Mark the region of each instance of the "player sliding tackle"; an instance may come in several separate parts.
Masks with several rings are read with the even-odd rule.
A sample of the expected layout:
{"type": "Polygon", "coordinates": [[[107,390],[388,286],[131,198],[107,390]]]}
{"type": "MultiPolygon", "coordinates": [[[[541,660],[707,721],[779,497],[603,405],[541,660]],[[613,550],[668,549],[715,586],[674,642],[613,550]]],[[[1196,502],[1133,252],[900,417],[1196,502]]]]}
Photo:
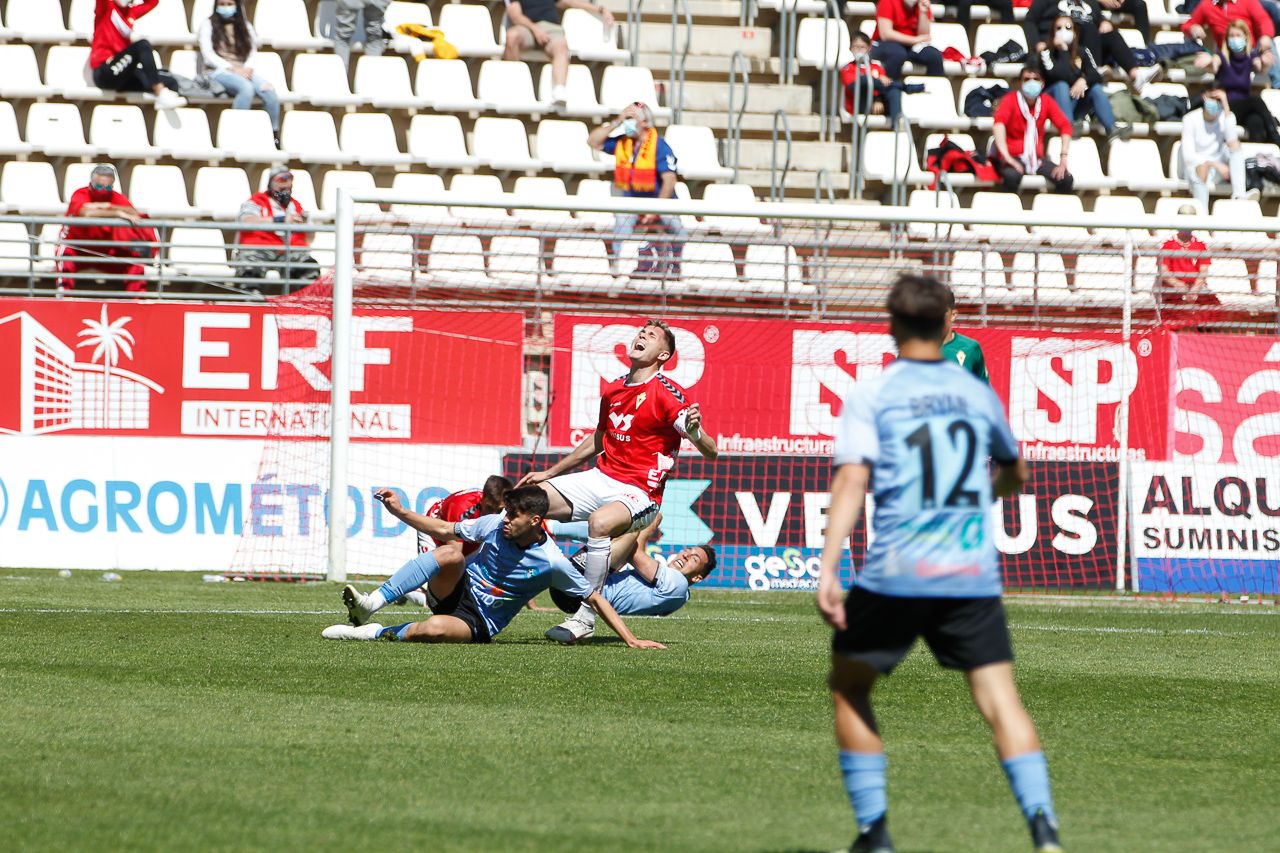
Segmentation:
{"type": "Polygon", "coordinates": [[[454,523],[421,515],[404,508],[394,490],[380,489],[375,493],[394,517],[438,540],[479,543],[480,547],[461,567],[455,561],[443,568],[431,554],[423,554],[410,561],[379,591],[385,600],[393,600],[425,584],[433,617],[388,628],[374,621],[360,626],[333,625],[321,634],[327,639],[377,640],[381,639],[435,643],[487,643],[502,630],[530,599],[549,587],[584,598],[631,648],[665,648],[660,643],[637,639],[605,599],[591,587],[541,528],[549,507],[545,494],[537,488],[517,488],[505,494],[505,513],[454,523]]]}
{"type": "Polygon", "coordinates": [[[974,700],[989,725],[1009,783],[1028,824],[1036,851],[1060,851],[1047,766],[1035,728],[1023,707],[1013,678],[1011,645],[1001,601],[1001,582],[989,511],[993,496],[1010,497],[1022,488],[1028,475],[998,398],[985,383],[943,357],[944,323],[951,303],[949,290],[933,279],[904,274],[889,294],[890,329],[901,356],[878,377],[859,382],[845,401],[835,445],[835,470],[817,597],[821,616],[835,629],[830,679],[840,764],[859,830],[851,851],[889,853],[894,849],[886,826],[885,749],[869,699],[873,685],[905,657],[921,635],[941,666],[964,671],[974,700]],[[870,482],[875,485],[874,537],[855,587],[844,600],[837,566],[861,510],[870,482]],[[994,478],[988,473],[987,458],[996,463],[994,478]]]}
{"type": "MultiPolygon", "coordinates": [[[[633,530],[643,529],[657,512],[666,479],[675,465],[682,439],[687,437],[704,458],[714,460],[718,453],[715,441],[703,431],[700,407],[687,401],[685,391],[660,371],[676,352],[674,333],[663,321],[650,320],[639,330],[628,349],[630,368],[626,375],[608,384],[602,392],[597,430],[560,461],[547,470],[526,475],[517,485],[540,485],[550,501],[549,518],[558,521],[588,521],[588,533],[584,573],[593,590],[600,590],[608,574],[612,539],[633,530]],[[595,457],[597,466],[589,470],[567,474],[595,457]]],[[[586,603],[572,617],[547,632],[547,638],[571,644],[593,636],[595,613],[586,603]]]]}

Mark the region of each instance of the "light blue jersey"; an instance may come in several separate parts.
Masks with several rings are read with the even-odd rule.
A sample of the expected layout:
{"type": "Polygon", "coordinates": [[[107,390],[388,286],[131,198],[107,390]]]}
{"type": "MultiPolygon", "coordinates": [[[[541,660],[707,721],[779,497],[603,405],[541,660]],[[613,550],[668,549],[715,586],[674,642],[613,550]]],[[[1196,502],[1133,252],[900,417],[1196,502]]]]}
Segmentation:
{"type": "Polygon", "coordinates": [[[660,616],[674,613],[687,603],[689,598],[689,582],[683,574],[665,565],[659,565],[653,585],[648,584],[636,569],[630,566],[609,576],[602,591],[603,595],[620,615],[660,616]]]}
{"type": "Polygon", "coordinates": [[[872,467],[872,491],[875,502],[870,545],[857,583],[871,592],[902,597],[974,597],[999,595],[1002,587],[989,509],[993,500],[987,458],[1007,464],[1018,459],[1018,448],[997,395],[986,385],[953,362],[898,359],[878,377],[858,383],[845,401],[835,443],[834,465],[869,463],[872,467]]]}
{"type": "Polygon", "coordinates": [[[488,627],[490,636],[496,636],[519,612],[528,602],[550,586],[584,599],[592,594],[592,587],[550,538],[524,548],[502,536],[503,514],[494,514],[455,523],[455,532],[463,541],[480,543],[480,548],[467,558],[466,572],[470,590],[488,627]]]}

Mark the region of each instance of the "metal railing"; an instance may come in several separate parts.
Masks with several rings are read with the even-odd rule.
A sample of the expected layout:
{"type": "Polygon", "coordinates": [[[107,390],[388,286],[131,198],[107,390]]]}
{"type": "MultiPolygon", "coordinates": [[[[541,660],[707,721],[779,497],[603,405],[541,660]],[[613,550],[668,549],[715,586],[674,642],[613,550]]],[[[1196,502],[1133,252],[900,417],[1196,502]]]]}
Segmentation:
{"type": "Polygon", "coordinates": [[[785,110],[779,109],[773,113],[771,136],[770,191],[769,201],[774,202],[780,202],[785,198],[786,178],[791,165],[792,145],[792,136],[788,117],[785,110]],[[778,153],[779,127],[780,123],[784,133],[785,145],[785,159],[779,176],[778,172],[778,153]]]}
{"type": "Polygon", "coordinates": [[[722,161],[733,169],[732,181],[737,182],[739,173],[742,120],[747,107],[750,89],[750,80],[748,64],[742,50],[737,50],[731,57],[727,97],[727,128],[725,137],[722,142],[722,161]],[[735,113],[735,98],[738,88],[737,81],[740,72],[742,80],[742,100],[735,113]]]}
{"type": "Polygon", "coordinates": [[[832,23],[840,21],[842,17],[836,0],[826,0],[823,10],[823,55],[822,66],[819,70],[819,100],[820,142],[830,142],[836,138],[840,124],[838,99],[841,93],[839,67],[840,45],[835,45],[835,56],[830,55],[832,23]]]}
{"type": "Polygon", "coordinates": [[[780,44],[780,68],[779,75],[781,84],[792,84],[797,70],[796,63],[796,40],[798,25],[798,17],[794,3],[784,1],[779,6],[778,12],[779,16],[778,28],[780,44]]]}
{"type": "MultiPolygon", "coordinates": [[[[678,124],[682,119],[687,60],[692,40],[693,20],[688,0],[671,0],[669,72],[667,86],[667,107],[672,110],[672,121],[678,124]],[[677,48],[681,15],[683,16],[685,36],[682,49],[677,48]]],[[[637,66],[640,49],[644,0],[629,0],[627,15],[627,45],[630,55],[629,65],[637,66]]]]}
{"type": "Polygon", "coordinates": [[[865,189],[866,178],[865,149],[865,119],[868,114],[864,109],[864,104],[869,101],[868,94],[873,97],[874,85],[871,80],[869,56],[865,55],[857,60],[857,73],[851,86],[852,106],[850,125],[850,177],[849,196],[854,199],[860,199],[865,189]]]}

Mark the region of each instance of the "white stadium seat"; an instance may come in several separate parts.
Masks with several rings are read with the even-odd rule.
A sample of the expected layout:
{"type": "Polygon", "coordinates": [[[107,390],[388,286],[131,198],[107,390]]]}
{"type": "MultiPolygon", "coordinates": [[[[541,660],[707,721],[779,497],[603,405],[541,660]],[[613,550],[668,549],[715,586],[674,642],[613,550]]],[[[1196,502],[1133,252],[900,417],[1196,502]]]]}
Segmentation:
{"type": "Polygon", "coordinates": [[[7,69],[0,82],[0,97],[11,99],[45,98],[53,93],[53,89],[42,82],[34,51],[29,44],[0,44],[0,67],[7,69]]]}
{"type": "Polygon", "coordinates": [[[392,32],[399,24],[413,23],[430,27],[434,24],[430,8],[425,3],[417,2],[406,2],[406,0],[394,0],[388,6],[384,14],[384,27],[392,32]]]}
{"type": "Polygon", "coordinates": [[[1118,140],[1110,143],[1108,147],[1107,174],[1121,185],[1134,192],[1163,192],[1176,191],[1183,186],[1182,182],[1166,177],[1157,142],[1153,139],[1132,139],[1125,141],[1118,140]]]}
{"type": "MultiPolygon", "coordinates": [[[[975,193],[970,203],[970,209],[982,213],[1017,219],[1025,215],[1023,204],[1018,195],[1009,193],[988,191],[980,191],[975,193]]],[[[1013,225],[974,224],[969,226],[970,232],[975,236],[994,241],[1002,240],[1025,241],[1028,235],[1025,226],[1013,225]]]]}
{"type": "Polygon", "coordinates": [[[191,33],[197,33],[201,22],[211,17],[213,13],[214,0],[194,0],[191,6],[190,29],[191,33]]]}
{"type": "Polygon", "coordinates": [[[489,276],[495,285],[523,288],[535,287],[545,275],[542,266],[542,251],[543,241],[537,237],[519,236],[496,236],[491,240],[489,256],[489,276]]]}
{"type": "Polygon", "coordinates": [[[21,138],[13,105],[7,101],[0,100],[0,154],[13,155],[27,155],[34,149],[29,143],[24,142],[21,138]]]}
{"type": "Polygon", "coordinates": [[[301,96],[296,95],[290,90],[284,68],[283,61],[278,53],[260,50],[255,58],[254,70],[269,82],[275,88],[278,99],[283,103],[291,103],[301,100],[301,96]]]}
{"type": "MultiPolygon", "coordinates": [[[[336,214],[337,194],[340,189],[355,193],[368,193],[375,192],[377,188],[372,174],[364,171],[340,170],[330,170],[324,174],[321,183],[320,210],[330,215],[336,214]]],[[[355,216],[374,216],[381,212],[378,204],[367,202],[357,202],[354,206],[355,216]]]]}
{"type": "MultiPolygon", "coordinates": [[[[443,180],[439,175],[413,172],[403,172],[395,175],[392,184],[392,191],[427,200],[439,198],[444,192],[443,180]]],[[[428,222],[452,225],[458,222],[446,206],[441,205],[407,204],[390,204],[390,212],[398,218],[407,219],[417,222],[428,222]]]]}
{"type": "Polygon", "coordinates": [[[608,295],[619,283],[611,271],[604,241],[599,239],[559,238],[555,242],[552,260],[552,269],[555,275],[556,288],[585,291],[598,295],[608,295]]]}
{"type": "Polygon", "coordinates": [[[478,167],[481,161],[467,151],[460,123],[457,117],[449,115],[415,115],[411,121],[408,133],[408,150],[415,160],[420,160],[432,169],[469,170],[478,167]]]}
{"type": "Polygon", "coordinates": [[[44,83],[67,100],[100,99],[106,97],[113,97],[97,87],[87,78],[87,66],[90,49],[86,46],[59,45],[49,48],[45,61],[44,83]]]}
{"type": "Polygon", "coordinates": [[[0,223],[0,272],[11,274],[22,274],[28,272],[32,266],[31,257],[34,247],[27,226],[19,222],[0,223]]]}
{"type": "Polygon", "coordinates": [[[691,242],[686,245],[683,252],[681,281],[685,286],[704,293],[738,293],[744,289],[738,278],[736,264],[732,248],[728,243],[718,242],[709,243],[691,242]]]}
{"type": "Polygon", "coordinates": [[[342,118],[339,140],[342,150],[355,158],[355,162],[368,166],[408,166],[412,161],[413,157],[400,151],[391,117],[385,113],[349,113],[342,118]]]}
{"type": "Polygon", "coordinates": [[[207,112],[204,108],[186,107],[177,110],[156,112],[153,123],[155,147],[166,152],[172,158],[182,160],[217,160],[236,151],[223,152],[213,145],[207,112]]]}
{"type": "Polygon", "coordinates": [[[343,151],[339,145],[332,114],[322,111],[292,110],[284,115],[281,131],[281,145],[303,162],[319,164],[349,164],[355,161],[355,156],[343,151]]]}
{"type": "MultiPolygon", "coordinates": [[[[541,177],[523,176],[516,179],[513,191],[514,195],[540,201],[568,201],[568,194],[563,180],[558,177],[541,177]]],[[[569,210],[514,209],[513,213],[519,223],[534,226],[565,226],[573,222],[569,210]]]]}
{"type": "Polygon", "coordinates": [[[60,215],[66,212],[66,202],[60,198],[52,165],[47,162],[10,161],[5,163],[0,174],[0,200],[7,209],[26,215],[60,215]]]}
{"type": "MultiPolygon", "coordinates": [[[[502,183],[496,175],[485,175],[455,175],[450,182],[450,192],[463,197],[479,200],[501,197],[503,193],[502,183]]],[[[507,228],[513,220],[506,208],[468,207],[456,206],[450,209],[454,215],[468,225],[507,228]]]]}
{"type": "MultiPolygon", "coordinates": [[[[1052,245],[1081,245],[1090,239],[1081,198],[1074,194],[1041,193],[1034,197],[1031,209],[1037,217],[1069,219],[1081,223],[1077,227],[1033,225],[1031,232],[1052,245]]],[[[1070,162],[1074,166],[1074,144],[1071,150],[1070,162]]]]}
{"type": "Polygon", "coordinates": [[[30,43],[70,43],[76,39],[76,33],[68,30],[63,17],[63,3],[52,0],[7,0],[4,18],[8,30],[16,34],[21,34],[22,41],[30,43]]]}
{"type": "MultiPolygon", "coordinates": [[[[1264,216],[1258,201],[1242,199],[1218,199],[1212,203],[1212,218],[1218,223],[1225,225],[1249,225],[1258,223],[1264,216]]],[[[1242,250],[1262,248],[1272,246],[1273,242],[1266,232],[1254,231],[1236,231],[1214,230],[1212,234],[1212,243],[1242,250]]]]}
{"type": "Polygon", "coordinates": [[[277,150],[269,118],[263,110],[223,110],[219,115],[216,140],[217,146],[222,150],[233,152],[237,161],[267,163],[284,162],[290,159],[288,152],[277,150]]]}
{"type": "Polygon", "coordinates": [[[952,129],[967,129],[970,125],[969,117],[957,115],[956,103],[949,79],[940,77],[916,77],[904,78],[905,84],[917,84],[925,87],[923,92],[904,95],[902,99],[903,113],[916,125],[923,128],[952,129]]]}
{"type": "Polygon", "coordinates": [[[315,106],[349,106],[366,102],[363,97],[352,94],[348,82],[347,71],[338,55],[331,54],[301,54],[295,57],[290,80],[291,91],[301,99],[315,106]]]}
{"type": "Polygon", "coordinates": [[[26,141],[40,150],[47,156],[91,157],[97,154],[97,148],[86,143],[79,107],[70,103],[33,103],[28,110],[25,137],[26,141]]]}
{"type": "MultiPolygon", "coordinates": [[[[1098,197],[1094,202],[1093,219],[1110,219],[1122,221],[1136,221],[1147,214],[1141,200],[1137,196],[1112,195],[1098,197]]],[[[1150,234],[1144,229],[1131,229],[1112,227],[1094,228],[1094,240],[1113,245],[1122,245],[1130,239],[1140,243],[1150,241],[1150,234]]]]}
{"type": "Polygon", "coordinates": [[[571,54],[584,61],[621,64],[627,62],[630,56],[629,52],[618,46],[621,27],[617,22],[611,27],[606,27],[599,17],[586,10],[573,8],[564,10],[561,14],[561,22],[571,54]]]}
{"type": "Polygon", "coordinates": [[[207,216],[209,212],[195,207],[189,202],[185,180],[181,168],[173,165],[138,165],[132,169],[129,180],[129,197],[136,207],[154,218],[194,218],[207,216]]]}
{"type": "Polygon", "coordinates": [[[409,235],[364,233],[362,244],[356,254],[356,263],[364,277],[374,281],[403,284],[408,284],[416,278],[417,256],[415,237],[409,235]]]}
{"type": "MultiPolygon", "coordinates": [[[[980,88],[987,89],[997,85],[1009,88],[1009,80],[990,77],[966,77],[961,81],[959,90],[956,98],[955,113],[968,119],[971,127],[980,130],[989,130],[993,123],[992,116],[968,117],[964,112],[964,105],[969,94],[974,90],[980,88]]],[[[973,150],[972,146],[969,150],[973,150]]]]}
{"type": "MultiPolygon", "coordinates": [[[[919,189],[911,191],[908,200],[908,207],[930,213],[940,210],[952,210],[963,209],[954,193],[948,191],[944,188],[940,192],[935,189],[919,189]]],[[[914,221],[908,223],[907,232],[910,237],[928,240],[961,239],[966,232],[963,225],[945,225],[914,221]]]]}
{"type": "Polygon", "coordinates": [[[67,22],[69,29],[76,34],[79,40],[88,41],[92,38],[94,21],[94,14],[97,0],[70,0],[67,22]]]}
{"type": "Polygon", "coordinates": [[[540,114],[550,106],[540,102],[534,92],[532,78],[527,64],[521,61],[487,60],[481,64],[477,82],[477,97],[499,113],[540,114]]]}
{"type": "Polygon", "coordinates": [[[529,155],[528,141],[522,120],[513,118],[482,117],[476,120],[473,133],[472,150],[482,163],[497,171],[539,171],[545,164],[529,155]]]}
{"type": "Polygon", "coordinates": [[[446,4],[441,9],[438,27],[446,33],[448,40],[456,46],[461,56],[495,58],[502,54],[502,49],[495,40],[493,24],[488,8],[480,5],[446,4]]]}
{"type": "Polygon", "coordinates": [[[418,64],[415,82],[415,92],[425,105],[442,112],[477,112],[487,109],[488,105],[475,97],[468,67],[463,59],[425,61],[418,64]]]}
{"type": "Polygon", "coordinates": [[[152,146],[147,136],[146,123],[141,109],[137,106],[102,104],[95,106],[91,115],[88,141],[113,159],[145,159],[159,157],[163,151],[152,146]]]}
{"type": "MultiPolygon", "coordinates": [[[[772,226],[757,219],[740,216],[713,216],[705,216],[701,225],[702,229],[727,234],[750,236],[761,236],[771,234],[773,230],[772,226]]],[[[738,209],[757,202],[753,188],[746,184],[708,184],[703,191],[703,201],[728,209],[738,209]]]]}
{"type": "Polygon", "coordinates": [[[837,18],[824,23],[824,19],[816,17],[808,17],[800,20],[797,28],[795,52],[797,63],[801,66],[811,66],[819,69],[828,68],[838,68],[850,61],[851,55],[849,51],[850,33],[847,25],[843,19],[837,18]]]}
{"type": "Polygon", "coordinates": [[[744,265],[744,278],[749,291],[756,294],[797,296],[810,295],[814,287],[804,282],[803,269],[794,248],[790,246],[762,245],[749,245],[746,250],[744,265]]]}
{"type": "Polygon", "coordinates": [[[222,232],[215,228],[173,228],[169,238],[170,244],[167,250],[168,260],[174,271],[181,275],[222,279],[233,274],[228,264],[225,240],[222,232]]]}
{"type": "Polygon", "coordinates": [[[198,168],[194,180],[193,199],[196,207],[209,211],[213,219],[235,219],[238,215],[240,206],[248,199],[251,193],[248,177],[242,168],[236,167],[212,167],[206,166],[198,168]]]}
{"type": "MultiPolygon", "coordinates": [[[[612,198],[612,180],[590,179],[579,180],[575,195],[580,202],[588,202],[606,200],[612,198]]],[[[611,213],[578,209],[575,213],[575,218],[580,226],[594,230],[611,231],[614,225],[614,217],[611,213]]]]}
{"type": "Polygon", "coordinates": [[[134,40],[147,40],[158,46],[194,45],[196,40],[188,24],[183,3],[163,0],[147,14],[137,20],[134,29],[134,40]]]}
{"type": "MultiPolygon", "coordinates": [[[[1074,305],[1083,300],[1070,288],[1061,255],[1047,252],[1043,253],[1019,252],[1012,259],[1009,277],[1013,300],[1020,303],[1062,307],[1074,305]]],[[[989,299],[996,294],[987,294],[989,299]]]]}
{"type": "Polygon", "coordinates": [[[1112,254],[1103,255],[1093,254],[1080,254],[1076,259],[1074,285],[1078,296],[1087,303],[1107,307],[1118,307],[1123,305],[1125,300],[1124,292],[1128,284],[1129,271],[1122,255],[1112,254]]]}
{"type": "Polygon", "coordinates": [[[1268,293],[1255,291],[1245,259],[1216,257],[1212,259],[1207,276],[1207,287],[1224,305],[1233,308],[1251,311],[1274,311],[1276,306],[1274,278],[1268,285],[1272,290],[1268,293]]]}
{"type": "Polygon", "coordinates": [[[598,160],[588,143],[588,127],[580,121],[546,119],[538,123],[535,135],[534,156],[538,160],[548,164],[551,169],[560,173],[582,173],[594,175],[613,171],[613,164],[598,160]]]}
{"type": "Polygon", "coordinates": [[[953,47],[966,57],[973,55],[967,30],[962,24],[933,21],[930,26],[929,44],[942,52],[949,47],[953,47]]]}
{"type": "Polygon", "coordinates": [[[609,114],[616,114],[634,102],[642,102],[648,106],[654,114],[656,121],[670,120],[671,110],[659,106],[652,73],[648,68],[625,66],[608,66],[603,72],[600,88],[600,102],[609,110],[609,114]]]}
{"type": "Polygon", "coordinates": [[[490,287],[491,283],[485,267],[482,243],[478,237],[471,235],[437,235],[432,238],[426,264],[427,270],[433,283],[454,287],[481,288],[490,287]]]}
{"type": "Polygon", "coordinates": [[[923,173],[919,167],[913,140],[906,134],[899,134],[889,131],[870,131],[864,138],[863,156],[866,176],[870,179],[886,183],[893,183],[895,178],[918,184],[928,183],[931,177],[928,173],[923,173]]]}
{"type": "Polygon", "coordinates": [[[414,109],[422,106],[422,100],[413,94],[407,66],[403,58],[396,56],[363,56],[357,61],[355,75],[355,94],[375,107],[383,109],[414,109]]]}
{"type": "MultiPolygon", "coordinates": [[[[566,83],[566,104],[556,110],[563,115],[602,119],[612,113],[597,100],[594,82],[589,68],[584,65],[572,64],[569,68],[566,83]]],[[[552,69],[549,62],[541,67],[538,90],[540,100],[546,104],[551,104],[553,100],[552,85],[552,69]]]]}
{"type": "Polygon", "coordinates": [[[957,298],[966,302],[998,302],[1003,298],[1012,298],[1005,281],[1003,264],[998,252],[982,249],[955,251],[948,266],[950,286],[955,290],[957,298]]]}
{"type": "Polygon", "coordinates": [[[328,40],[314,36],[311,31],[304,0],[271,0],[257,3],[253,18],[253,25],[261,41],[277,49],[290,50],[320,50],[331,46],[328,40]]]}
{"type": "MultiPolygon", "coordinates": [[[[1069,168],[1074,180],[1074,188],[1078,190],[1087,190],[1110,189],[1116,186],[1116,181],[1103,173],[1096,142],[1090,137],[1080,137],[1072,140],[1069,150],[1069,168]]],[[[1046,155],[1055,162],[1061,162],[1061,137],[1055,136],[1048,140],[1046,147],[1046,155]]]]}
{"type": "Polygon", "coordinates": [[[721,165],[717,148],[717,142],[710,128],[704,126],[684,125],[670,125],[664,131],[663,136],[677,157],[677,171],[684,179],[700,181],[727,181],[733,179],[733,170],[721,165]]]}

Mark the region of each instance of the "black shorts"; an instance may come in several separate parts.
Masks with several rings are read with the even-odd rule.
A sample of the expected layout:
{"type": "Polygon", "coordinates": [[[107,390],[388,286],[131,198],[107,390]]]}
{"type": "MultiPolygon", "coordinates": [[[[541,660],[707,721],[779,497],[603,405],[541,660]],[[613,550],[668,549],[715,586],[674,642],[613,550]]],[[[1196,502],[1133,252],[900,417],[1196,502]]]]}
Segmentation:
{"type": "Polygon", "coordinates": [[[473,643],[491,643],[491,636],[481,611],[471,592],[467,577],[463,575],[458,581],[451,593],[443,599],[438,599],[432,594],[429,585],[426,590],[428,604],[434,615],[448,615],[461,620],[470,627],[473,643]]]}
{"type": "Polygon", "coordinates": [[[967,671],[989,664],[1012,661],[1013,653],[1000,596],[972,598],[934,598],[885,596],[856,586],[845,600],[847,629],[834,634],[832,645],[833,653],[868,664],[884,675],[890,673],[910,651],[917,638],[922,636],[939,664],[943,667],[967,671]]]}

